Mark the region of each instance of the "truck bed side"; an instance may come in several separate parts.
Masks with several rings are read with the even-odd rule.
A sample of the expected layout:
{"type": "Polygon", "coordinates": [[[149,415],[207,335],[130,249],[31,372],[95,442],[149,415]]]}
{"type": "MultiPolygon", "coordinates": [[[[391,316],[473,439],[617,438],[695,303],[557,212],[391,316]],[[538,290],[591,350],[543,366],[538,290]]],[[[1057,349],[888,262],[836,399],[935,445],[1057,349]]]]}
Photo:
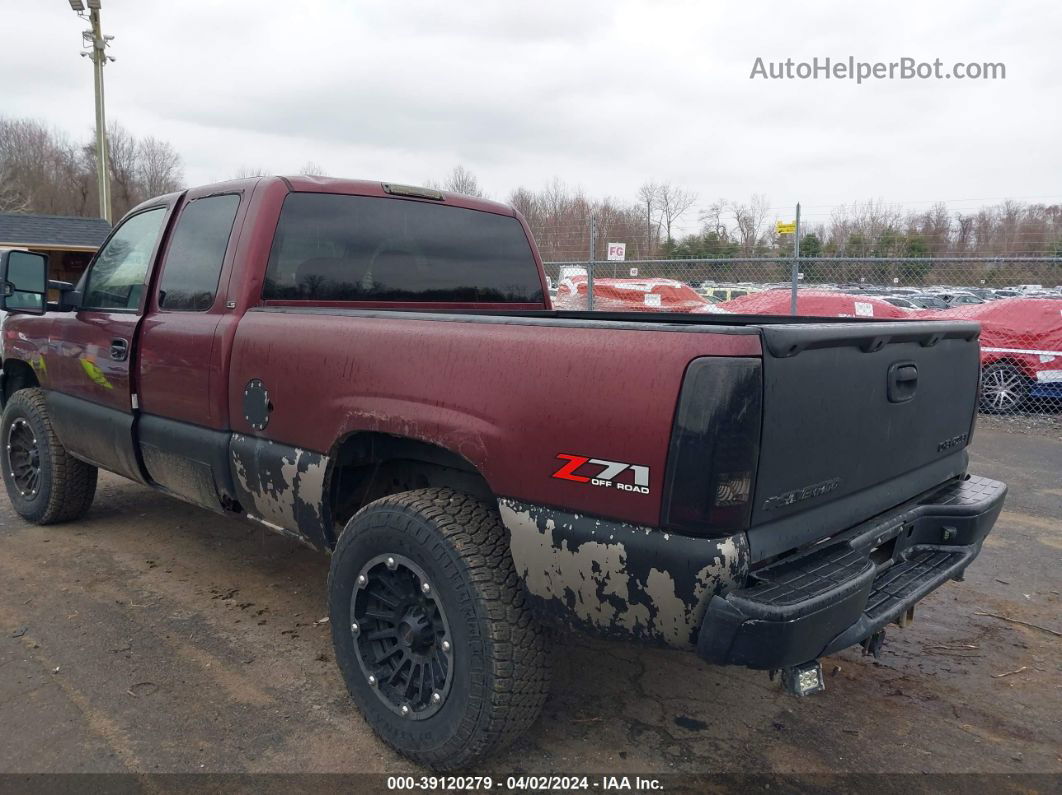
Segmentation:
{"type": "Polygon", "coordinates": [[[290,524],[294,502],[279,506],[273,495],[274,477],[246,477],[266,467],[279,470],[295,448],[328,465],[339,444],[358,433],[379,433],[419,440],[461,456],[481,473],[495,494],[543,504],[565,505],[573,511],[647,525],[657,524],[675,402],[687,364],[699,356],[760,356],[760,341],[755,329],[696,327],[664,334],[652,323],[605,323],[551,318],[424,314],[315,308],[269,307],[248,311],[237,330],[230,369],[230,406],[242,406],[252,380],[268,390],[268,425],[259,431],[252,426],[253,413],[232,416],[233,432],[261,443],[242,447],[240,495],[272,522],[290,524]],[[593,488],[578,480],[550,477],[566,463],[562,455],[582,456],[648,468],[648,492],[623,491],[609,486],[593,488]]]}

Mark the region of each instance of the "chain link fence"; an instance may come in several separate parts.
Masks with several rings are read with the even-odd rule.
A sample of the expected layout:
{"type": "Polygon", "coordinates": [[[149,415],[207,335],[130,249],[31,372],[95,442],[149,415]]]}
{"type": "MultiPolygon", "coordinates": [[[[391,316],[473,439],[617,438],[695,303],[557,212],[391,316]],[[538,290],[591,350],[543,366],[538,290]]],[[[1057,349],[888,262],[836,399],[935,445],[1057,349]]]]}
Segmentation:
{"type": "Polygon", "coordinates": [[[544,263],[555,308],[571,310],[765,314],[789,314],[910,319],[970,319],[982,324],[981,412],[1012,417],[1036,414],[1062,415],[1062,257],[970,257],[946,258],[790,257],[608,261],[573,260],[544,263]]]}

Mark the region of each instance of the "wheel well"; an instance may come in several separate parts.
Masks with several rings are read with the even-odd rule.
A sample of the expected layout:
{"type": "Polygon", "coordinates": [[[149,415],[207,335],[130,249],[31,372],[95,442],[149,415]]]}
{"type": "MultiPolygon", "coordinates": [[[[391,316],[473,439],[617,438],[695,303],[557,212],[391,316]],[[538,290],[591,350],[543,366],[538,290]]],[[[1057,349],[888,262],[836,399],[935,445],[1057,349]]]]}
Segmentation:
{"type": "Polygon", "coordinates": [[[1005,356],[994,360],[982,368],[982,370],[987,370],[994,366],[1001,365],[1005,365],[1013,367],[1019,371],[1025,378],[1035,378],[1035,376],[1031,376],[1028,365],[1023,363],[1019,360],[1005,356]]]}
{"type": "Polygon", "coordinates": [[[18,391],[25,388],[33,388],[39,386],[36,374],[30,365],[21,360],[9,359],[3,363],[4,380],[2,397],[3,405],[18,391]]]}
{"type": "Polygon", "coordinates": [[[333,449],[331,457],[332,467],[328,490],[328,497],[336,539],[349,519],[365,504],[388,495],[427,487],[448,487],[491,502],[496,499],[486,480],[473,464],[460,455],[440,446],[414,439],[375,432],[359,432],[344,438],[333,449]]]}

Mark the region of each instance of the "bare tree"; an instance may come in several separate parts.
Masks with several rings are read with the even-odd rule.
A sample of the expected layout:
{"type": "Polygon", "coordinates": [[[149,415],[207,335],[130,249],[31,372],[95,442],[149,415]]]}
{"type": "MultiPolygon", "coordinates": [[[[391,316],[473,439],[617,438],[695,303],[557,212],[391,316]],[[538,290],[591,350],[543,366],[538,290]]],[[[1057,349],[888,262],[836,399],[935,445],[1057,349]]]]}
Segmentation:
{"type": "Polygon", "coordinates": [[[59,214],[95,214],[95,210],[85,204],[84,199],[87,194],[82,183],[89,177],[89,171],[80,146],[73,143],[61,133],[48,128],[41,122],[30,119],[0,119],[0,168],[4,173],[4,192],[8,197],[7,202],[13,206],[23,206],[27,212],[59,214]]]}
{"type": "Polygon", "coordinates": [[[657,195],[658,206],[666,234],[666,238],[669,243],[673,240],[672,231],[675,224],[694,204],[697,199],[697,194],[674,186],[669,183],[662,183],[658,186],[657,195]]]}
{"type": "MultiPolygon", "coordinates": [[[[138,138],[116,122],[112,122],[108,131],[107,141],[112,210],[116,217],[120,217],[133,207],[150,198],[175,191],[181,187],[183,179],[180,156],[170,144],[150,136],[142,139],[138,138]]],[[[84,160],[91,171],[95,172],[95,147],[89,143],[82,148],[84,160]]]]}
{"type": "Polygon", "coordinates": [[[761,232],[768,213],[768,199],[763,194],[751,196],[749,203],[731,203],[729,209],[733,213],[737,229],[737,235],[743,254],[749,256],[753,254],[761,238],[761,232]]]}
{"type": "Polygon", "coordinates": [[[5,163],[0,163],[0,212],[9,213],[17,213],[26,212],[29,207],[28,199],[21,194],[11,175],[11,170],[5,163]]]}
{"type": "Polygon", "coordinates": [[[899,239],[898,231],[903,225],[903,215],[898,206],[888,204],[881,200],[870,200],[865,202],[854,202],[849,205],[842,205],[833,212],[830,227],[830,235],[832,246],[839,252],[852,256],[888,255],[887,249],[892,247],[892,242],[899,239]]]}
{"type": "Polygon", "coordinates": [[[951,241],[952,221],[951,214],[944,203],[936,203],[928,211],[909,215],[907,221],[907,237],[918,236],[923,240],[928,248],[928,253],[933,256],[947,255],[951,241]]]}
{"type": "MultiPolygon", "coordinates": [[[[112,121],[107,132],[107,165],[110,170],[111,186],[111,207],[115,218],[120,218],[130,209],[149,197],[141,195],[140,186],[137,181],[137,170],[139,157],[137,140],[131,135],[117,121],[112,121]]],[[[94,169],[96,149],[86,144],[85,155],[92,158],[94,169]]]]}
{"type": "Polygon", "coordinates": [[[959,255],[967,254],[972,246],[975,218],[971,215],[965,215],[959,214],[956,219],[956,229],[957,233],[952,248],[953,252],[959,255]]]}
{"type": "Polygon", "coordinates": [[[649,256],[644,246],[645,228],[644,207],[639,203],[622,203],[612,199],[590,200],[581,192],[570,189],[560,180],[555,178],[542,189],[537,191],[519,188],[510,193],[509,201],[527,220],[543,258],[549,261],[578,261],[587,259],[589,251],[591,213],[595,216],[598,234],[597,257],[602,258],[607,242],[626,242],[629,257],[649,256]]]}
{"type": "Polygon", "coordinates": [[[480,187],[476,176],[461,165],[456,165],[443,182],[443,190],[473,197],[483,197],[484,193],[480,187]]]}
{"type": "Polygon", "coordinates": [[[299,175],[310,176],[328,176],[321,165],[314,161],[310,160],[305,163],[299,171],[299,175]]]}
{"type": "MultiPolygon", "coordinates": [[[[0,119],[0,207],[27,212],[87,216],[99,216],[95,148],[91,142],[74,143],[60,132],[50,129],[35,119],[0,119]]],[[[112,208],[119,217],[131,207],[152,196],[173,191],[180,187],[182,176],[179,156],[170,144],[153,138],[138,139],[118,124],[112,124],[108,138],[112,208]]]]}
{"type": "Polygon", "coordinates": [[[721,198],[699,213],[699,219],[703,226],[705,233],[714,233],[718,239],[724,240],[729,237],[729,230],[723,218],[729,204],[726,200],[721,198]]]}
{"type": "Polygon", "coordinates": [[[541,221],[541,207],[537,196],[531,191],[525,188],[517,188],[510,193],[508,201],[510,205],[522,215],[530,226],[533,228],[541,221]]]}
{"type": "MultiPolygon", "coordinates": [[[[917,253],[940,257],[974,255],[1001,257],[1020,255],[1059,255],[1062,251],[1062,204],[1040,205],[1011,200],[958,215],[941,203],[919,211],[907,211],[878,199],[836,207],[829,222],[813,231],[822,242],[822,252],[827,255],[892,257],[917,253]]],[[[654,180],[643,184],[630,204],[609,199],[593,199],[556,178],[539,190],[518,188],[510,193],[510,202],[525,216],[546,260],[576,261],[587,257],[591,214],[597,217],[600,244],[623,241],[630,256],[652,256],[662,237],[673,238],[678,223],[694,206],[696,194],[654,180]]],[[[0,211],[89,216],[99,216],[94,147],[90,140],[75,140],[38,120],[0,117],[0,211]]],[[[183,182],[181,158],[169,143],[152,137],[141,138],[113,123],[109,139],[113,211],[118,215],[145,199],[177,190],[183,182]]],[[[680,243],[685,256],[714,256],[757,255],[781,244],[766,226],[768,199],[754,195],[749,202],[715,201],[698,215],[703,229],[680,243]]],[[[475,175],[459,164],[438,188],[475,196],[484,195],[475,175]]],[[[236,171],[236,178],[266,175],[265,169],[244,166],[236,171]]],[[[323,175],[323,168],[311,160],[300,169],[302,174],[323,175]]]]}
{"type": "Polygon", "coordinates": [[[259,167],[241,166],[234,172],[233,179],[241,179],[266,176],[267,172],[263,169],[259,167]]]}
{"type": "Polygon", "coordinates": [[[140,140],[137,174],[141,187],[147,197],[157,196],[178,190],[183,182],[181,158],[172,145],[167,142],[149,136],[140,140]]]}
{"type": "Polygon", "coordinates": [[[644,207],[646,236],[645,237],[645,251],[647,257],[651,257],[655,244],[655,238],[659,238],[660,217],[659,213],[660,187],[657,183],[650,181],[641,185],[638,191],[638,198],[640,205],[644,207]],[[654,236],[654,227],[656,232],[654,236]]]}

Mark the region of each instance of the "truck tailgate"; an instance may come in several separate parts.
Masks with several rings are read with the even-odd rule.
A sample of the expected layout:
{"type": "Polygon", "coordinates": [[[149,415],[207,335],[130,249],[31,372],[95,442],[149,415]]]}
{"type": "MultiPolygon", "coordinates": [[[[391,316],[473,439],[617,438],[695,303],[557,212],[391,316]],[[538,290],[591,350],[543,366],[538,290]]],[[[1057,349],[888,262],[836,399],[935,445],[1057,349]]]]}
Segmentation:
{"type": "Polygon", "coordinates": [[[853,324],[776,325],[762,327],[764,390],[761,448],[749,538],[754,560],[761,560],[830,535],[965,472],[966,452],[976,411],[979,365],[978,324],[962,322],[908,322],[853,324]]]}

